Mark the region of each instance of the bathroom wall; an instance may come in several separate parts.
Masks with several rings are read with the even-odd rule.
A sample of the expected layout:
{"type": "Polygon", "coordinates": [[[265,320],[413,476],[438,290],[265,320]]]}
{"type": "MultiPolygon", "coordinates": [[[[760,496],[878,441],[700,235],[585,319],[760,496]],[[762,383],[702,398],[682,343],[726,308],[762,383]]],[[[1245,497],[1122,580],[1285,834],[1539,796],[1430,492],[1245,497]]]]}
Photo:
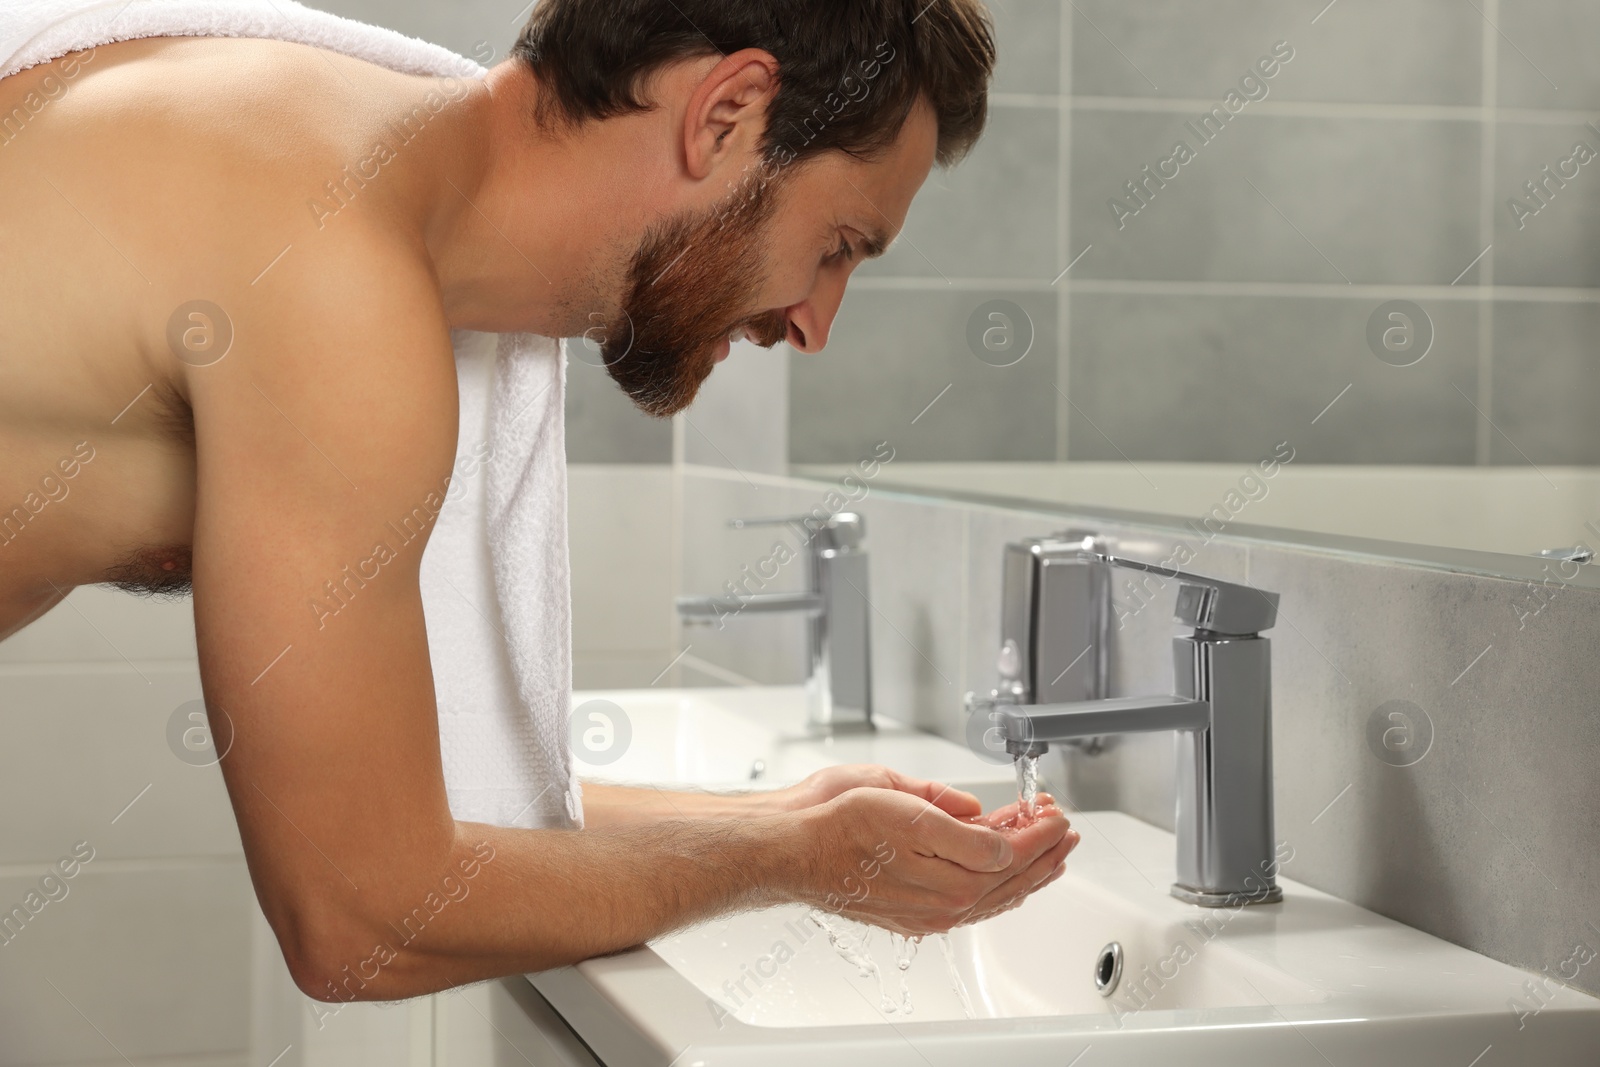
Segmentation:
{"type": "Polygon", "coordinates": [[[0,813],[0,911],[12,923],[0,932],[0,1067],[119,1067],[131,1060],[143,1067],[430,1067],[541,1062],[544,1044],[504,989],[492,983],[396,1004],[350,1004],[331,1015],[296,991],[255,900],[228,797],[217,767],[184,759],[185,706],[201,695],[190,601],[150,601],[87,586],[0,647],[0,813]],[[48,902],[20,927],[10,914],[32,891],[48,902]],[[77,847],[74,876],[41,886],[41,880],[77,847]]]}
{"type": "Polygon", "coordinates": [[[55,883],[54,898],[19,928],[7,928],[0,951],[0,1065],[121,1062],[108,1037],[125,1054],[146,1063],[249,1064],[253,899],[232,814],[216,767],[191,767],[168,747],[172,713],[200,694],[189,605],[151,602],[100,589],[83,589],[0,647],[0,807],[7,815],[0,841],[0,911],[10,913],[64,856],[92,856],[71,879],[55,883]]]}
{"type": "Polygon", "coordinates": [[[1578,140],[1599,151],[1600,9],[1574,0],[1297,0],[1211,0],[992,0],[1001,56],[988,134],[965,164],[929,179],[892,254],[857,271],[827,352],[793,364],[791,452],[796,463],[847,462],[869,441],[896,438],[906,461],[1125,460],[1251,461],[1285,438],[1296,441],[1303,463],[1572,464],[1600,462],[1590,341],[1600,308],[1600,171],[1573,163],[1534,200],[1521,186],[1569,158],[1578,140]],[[1431,351],[1413,367],[1388,366],[1367,345],[1367,323],[1379,305],[1398,298],[1419,304],[1435,330],[1431,351]],[[982,303],[1008,299],[1031,319],[1032,349],[1013,366],[975,359],[966,333],[982,303]],[[1239,111],[1203,142],[1190,127],[1234,90],[1239,111]],[[1159,170],[1181,138],[1195,158],[1159,170]],[[1264,56],[1273,77],[1238,84],[1264,56]]]}

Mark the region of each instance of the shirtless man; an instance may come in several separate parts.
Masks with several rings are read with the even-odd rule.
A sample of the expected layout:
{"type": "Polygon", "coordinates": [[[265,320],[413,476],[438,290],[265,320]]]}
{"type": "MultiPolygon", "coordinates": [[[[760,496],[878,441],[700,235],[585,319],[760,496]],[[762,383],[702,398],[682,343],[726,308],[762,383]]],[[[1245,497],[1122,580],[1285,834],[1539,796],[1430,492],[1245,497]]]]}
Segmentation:
{"type": "Polygon", "coordinates": [[[1053,807],[1025,829],[1000,833],[1010,809],[984,816],[975,797],[875,767],[836,768],[774,793],[727,797],[588,787],[585,831],[507,829],[455,822],[447,808],[414,542],[322,633],[304,605],[326,576],[365,551],[386,522],[444,483],[456,456],[458,400],[450,328],[576,336],[603,320],[610,372],[644,410],[663,416],[682,409],[737,333],[811,353],[822,349],[853,266],[889,245],[932,166],[957,160],[980,134],[994,46],[977,0],[541,0],[513,55],[480,80],[416,78],[304,46],[260,40],[160,38],[111,45],[0,80],[0,117],[43,98],[0,132],[0,449],[0,502],[51,500],[6,516],[0,544],[0,638],[28,624],[81,584],[192,592],[206,702],[227,707],[236,733],[222,766],[257,895],[299,987],[319,1000],[394,999],[610,953],[728,909],[782,902],[837,903],[848,877],[894,850],[849,915],[909,934],[940,931],[996,913],[1058,876],[1077,836],[1053,807]],[[175,311],[202,295],[226,312],[232,343],[221,360],[178,359],[167,335],[175,311]],[[410,119],[430,92],[447,101],[359,189],[313,213],[306,204],[410,119]],[[449,878],[471,877],[471,890],[398,951],[390,925],[449,878]],[[291,642],[304,651],[253,686],[262,664],[291,642]]]}

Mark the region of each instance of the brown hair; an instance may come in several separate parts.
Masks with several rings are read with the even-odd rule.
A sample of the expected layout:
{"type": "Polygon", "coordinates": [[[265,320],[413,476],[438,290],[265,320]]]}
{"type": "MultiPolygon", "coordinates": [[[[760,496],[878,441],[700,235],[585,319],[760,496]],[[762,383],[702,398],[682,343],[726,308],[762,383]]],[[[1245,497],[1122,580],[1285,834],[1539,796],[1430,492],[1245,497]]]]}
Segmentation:
{"type": "Polygon", "coordinates": [[[947,166],[966,155],[983,130],[995,53],[991,20],[980,0],[540,0],[511,53],[528,64],[544,88],[538,119],[576,124],[652,108],[642,94],[647,78],[665,64],[756,47],[776,58],[780,76],[761,145],[764,157],[787,164],[830,149],[868,159],[892,144],[919,95],[931,104],[938,121],[937,161],[947,166]]]}

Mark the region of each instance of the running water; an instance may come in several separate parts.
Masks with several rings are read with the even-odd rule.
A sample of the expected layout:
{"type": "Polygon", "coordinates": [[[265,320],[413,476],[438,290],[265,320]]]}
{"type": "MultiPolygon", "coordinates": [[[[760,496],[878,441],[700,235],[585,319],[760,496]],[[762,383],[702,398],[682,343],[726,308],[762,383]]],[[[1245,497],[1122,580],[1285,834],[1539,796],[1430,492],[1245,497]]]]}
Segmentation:
{"type": "MultiPolygon", "coordinates": [[[[856,967],[860,978],[877,977],[880,995],[880,1011],[884,1014],[892,1014],[898,1009],[889,996],[885,977],[871,955],[870,940],[873,927],[863,927],[859,943],[854,943],[848,935],[835,926],[828,916],[820,910],[812,909],[808,915],[825,933],[831,946],[842,959],[856,967]]],[[[905,1000],[909,1006],[909,995],[905,1000]]]]}
{"type": "Polygon", "coordinates": [[[1038,758],[1034,756],[1021,756],[1015,760],[1018,788],[1018,826],[1029,825],[1037,815],[1038,773],[1038,758]]]}
{"type": "Polygon", "coordinates": [[[901,999],[900,1011],[905,1015],[911,1015],[913,1010],[908,971],[917,953],[921,936],[907,937],[890,932],[890,941],[900,973],[901,999]]]}
{"type": "Polygon", "coordinates": [[[967,1018],[974,1019],[975,1015],[969,995],[957,967],[952,943],[948,933],[936,935],[943,956],[945,960],[953,989],[960,1001],[967,1018]]]}

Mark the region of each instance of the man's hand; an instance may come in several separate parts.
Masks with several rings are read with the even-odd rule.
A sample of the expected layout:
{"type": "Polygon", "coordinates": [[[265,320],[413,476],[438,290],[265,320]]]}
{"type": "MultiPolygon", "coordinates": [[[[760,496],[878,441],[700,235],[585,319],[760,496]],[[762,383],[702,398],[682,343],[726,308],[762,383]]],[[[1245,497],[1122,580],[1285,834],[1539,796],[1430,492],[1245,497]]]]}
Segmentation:
{"type": "Polygon", "coordinates": [[[981,815],[982,807],[977,797],[969,793],[935,782],[912,777],[883,766],[863,764],[830,767],[814,773],[799,783],[774,792],[773,799],[785,810],[796,811],[827,803],[850,790],[863,787],[899,791],[924,800],[956,818],[972,818],[981,815]]]}
{"type": "Polygon", "coordinates": [[[1047,799],[1031,823],[1003,831],[995,827],[1015,821],[1014,805],[987,816],[958,817],[906,791],[856,787],[800,814],[808,825],[808,879],[798,889],[802,901],[907,935],[939,934],[959,925],[977,922],[1012,907],[1062,874],[1066,856],[1080,840],[1060,811],[1047,799]]]}
{"type": "Polygon", "coordinates": [[[592,829],[651,824],[665,819],[748,818],[800,811],[821,805],[850,790],[863,787],[900,791],[927,801],[956,818],[975,819],[983,814],[979,800],[969,793],[942,784],[904,775],[887,767],[861,764],[830,767],[816,772],[796,784],[777,789],[726,794],[642,786],[621,786],[591,782],[584,783],[585,825],[592,829]]]}

